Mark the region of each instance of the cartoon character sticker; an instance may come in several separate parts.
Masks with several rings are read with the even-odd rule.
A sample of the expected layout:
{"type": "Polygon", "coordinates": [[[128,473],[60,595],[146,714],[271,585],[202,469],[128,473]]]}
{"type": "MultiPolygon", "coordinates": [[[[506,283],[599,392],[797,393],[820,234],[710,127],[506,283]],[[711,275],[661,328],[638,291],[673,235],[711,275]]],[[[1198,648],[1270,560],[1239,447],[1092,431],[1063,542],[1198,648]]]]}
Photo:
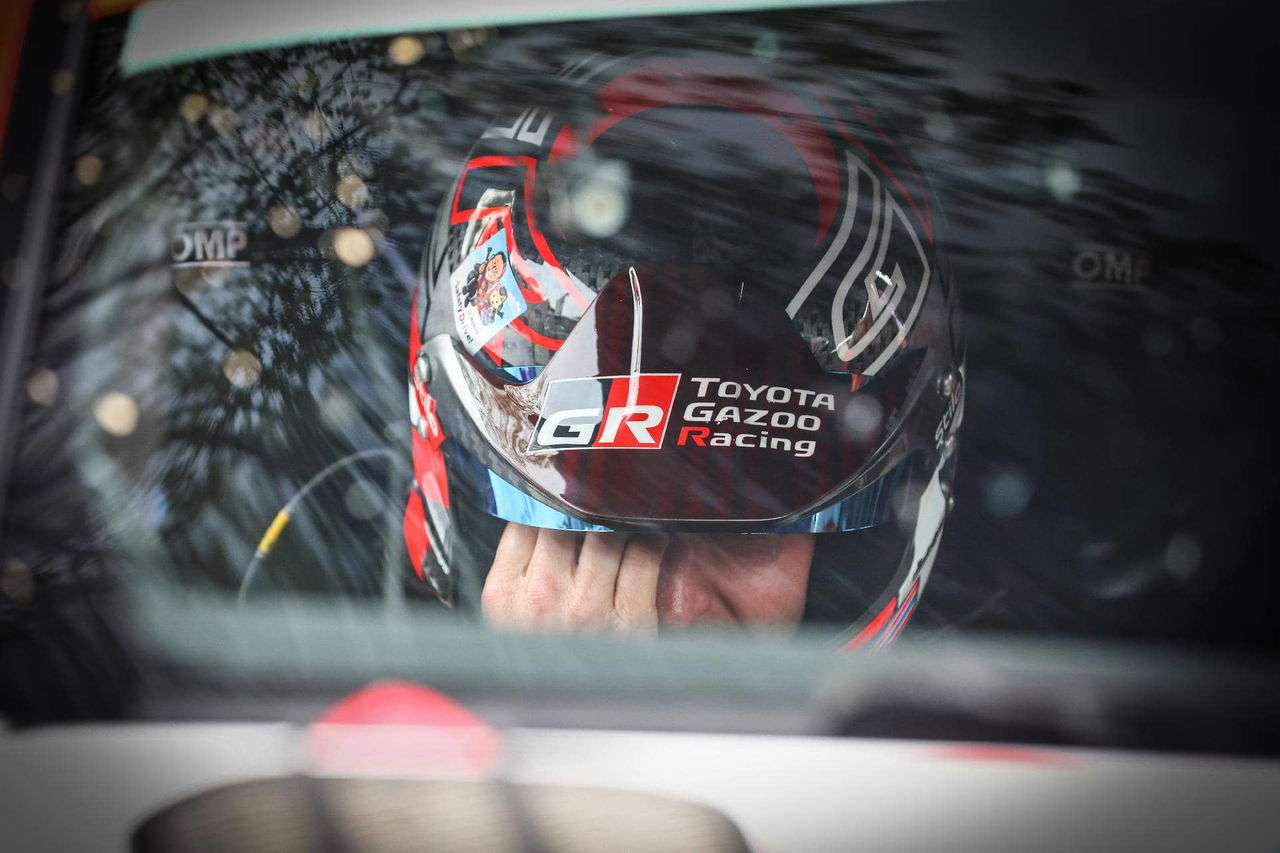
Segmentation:
{"type": "Polygon", "coordinates": [[[469,257],[451,276],[457,326],[461,340],[469,353],[475,353],[528,308],[511,270],[506,228],[498,228],[492,235],[477,245],[469,257]]]}

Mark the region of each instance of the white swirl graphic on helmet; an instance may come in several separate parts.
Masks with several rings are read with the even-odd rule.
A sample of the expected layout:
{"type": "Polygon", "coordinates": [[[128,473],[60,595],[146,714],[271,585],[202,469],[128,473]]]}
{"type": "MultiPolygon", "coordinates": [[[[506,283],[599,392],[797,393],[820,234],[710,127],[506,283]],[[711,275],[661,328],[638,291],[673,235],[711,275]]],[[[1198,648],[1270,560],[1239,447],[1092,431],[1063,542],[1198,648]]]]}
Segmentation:
{"type": "Polygon", "coordinates": [[[814,352],[832,368],[842,363],[847,370],[869,377],[878,373],[903,346],[920,313],[932,279],[932,268],[916,228],[895,197],[866,163],[850,151],[845,152],[850,182],[840,223],[829,247],[788,303],[787,312],[808,336],[824,342],[814,352]],[[849,248],[849,239],[856,229],[864,234],[856,255],[848,264],[830,296],[829,311],[817,313],[806,305],[818,294],[830,292],[830,273],[849,248]]]}

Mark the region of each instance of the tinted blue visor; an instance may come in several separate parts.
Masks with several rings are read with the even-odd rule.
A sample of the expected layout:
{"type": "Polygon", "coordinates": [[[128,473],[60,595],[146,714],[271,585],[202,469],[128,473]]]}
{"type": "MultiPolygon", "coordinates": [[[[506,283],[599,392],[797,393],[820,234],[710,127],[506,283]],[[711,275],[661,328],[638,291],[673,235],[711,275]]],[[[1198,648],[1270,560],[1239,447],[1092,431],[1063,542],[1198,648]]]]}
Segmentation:
{"type": "MultiPolygon", "coordinates": [[[[907,459],[895,467],[890,473],[853,495],[816,513],[759,533],[829,533],[861,530],[878,526],[899,516],[904,505],[913,506],[911,482],[919,479],[922,466],[917,459],[907,459]]],[[[455,464],[455,470],[468,480],[468,496],[477,508],[497,518],[533,527],[561,530],[615,532],[614,528],[594,524],[563,513],[519,489],[479,462],[454,441],[450,441],[448,450],[455,464]]]]}

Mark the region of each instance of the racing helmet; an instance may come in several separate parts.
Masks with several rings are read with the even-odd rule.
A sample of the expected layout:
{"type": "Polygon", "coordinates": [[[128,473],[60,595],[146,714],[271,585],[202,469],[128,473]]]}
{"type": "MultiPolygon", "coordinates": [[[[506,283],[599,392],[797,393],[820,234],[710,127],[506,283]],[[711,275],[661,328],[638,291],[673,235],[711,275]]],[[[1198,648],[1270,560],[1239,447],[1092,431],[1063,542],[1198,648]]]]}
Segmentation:
{"type": "Polygon", "coordinates": [[[935,210],[918,169],[847,90],[776,63],[701,54],[656,52],[571,63],[527,105],[491,125],[472,149],[440,209],[422,261],[410,329],[409,396],[415,477],[405,517],[405,539],[417,574],[447,604],[474,608],[505,523],[574,530],[817,534],[805,608],[805,621],[829,626],[842,645],[884,644],[903,628],[929,575],[949,507],[955,438],[963,413],[964,368],[955,297],[935,241],[935,210]]]}

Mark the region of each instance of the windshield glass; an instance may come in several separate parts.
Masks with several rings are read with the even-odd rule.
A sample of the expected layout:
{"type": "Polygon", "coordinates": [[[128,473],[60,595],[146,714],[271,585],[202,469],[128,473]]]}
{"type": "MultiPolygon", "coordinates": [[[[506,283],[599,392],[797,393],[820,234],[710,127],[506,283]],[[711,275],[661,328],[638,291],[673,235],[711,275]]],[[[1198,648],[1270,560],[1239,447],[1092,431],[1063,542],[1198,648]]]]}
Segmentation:
{"type": "MultiPolygon", "coordinates": [[[[418,669],[490,685],[514,678],[509,630],[574,634],[548,678],[591,681],[571,662],[600,646],[644,658],[613,631],[651,633],[711,662],[746,641],[770,650],[761,683],[793,684],[792,654],[820,670],[839,651],[970,630],[1274,650],[1263,590],[1276,461],[1269,416],[1280,292],[1265,189],[1274,183],[1275,114],[1256,94],[1272,59],[1256,29],[1179,4],[896,3],[443,28],[374,16],[340,39],[324,14],[264,18],[254,40],[212,15],[166,30],[168,4],[95,23],[31,356],[22,367],[23,415],[5,507],[5,608],[19,612],[22,584],[121,583],[145,644],[241,672],[418,669]],[[1193,72],[1184,61],[1229,33],[1234,47],[1193,72]]],[[[616,679],[660,683],[653,659],[616,679]]]]}

